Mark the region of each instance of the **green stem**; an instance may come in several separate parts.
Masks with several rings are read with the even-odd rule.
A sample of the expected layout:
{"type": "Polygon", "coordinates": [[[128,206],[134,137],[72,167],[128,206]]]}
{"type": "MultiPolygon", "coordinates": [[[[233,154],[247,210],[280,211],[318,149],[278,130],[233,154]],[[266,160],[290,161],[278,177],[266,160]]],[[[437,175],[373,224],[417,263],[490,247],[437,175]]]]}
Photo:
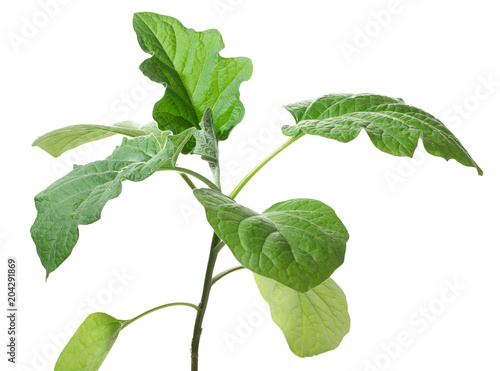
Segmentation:
{"type": "Polygon", "coordinates": [[[272,159],[290,145],[306,134],[302,133],[298,134],[288,139],[288,140],[275,150],[263,160],[251,171],[247,174],[233,190],[230,194],[229,197],[233,199],[237,196],[242,189],[258,171],[268,163],[272,159]]]}
{"type": "Polygon", "coordinates": [[[213,277],[212,282],[212,286],[219,280],[229,274],[236,271],[243,269],[245,269],[246,268],[242,266],[238,266],[226,270],[220,273],[213,277]]]}
{"type": "Polygon", "coordinates": [[[165,304],[154,308],[147,311],[131,319],[124,322],[125,323],[123,327],[124,328],[130,324],[143,317],[158,310],[169,307],[174,306],[186,306],[191,307],[199,311],[200,309],[199,307],[193,304],[184,302],[175,302],[173,303],[165,304]]]}
{"type": "Polygon", "coordinates": [[[198,371],[199,346],[202,330],[202,325],[210,294],[212,283],[212,278],[219,249],[218,248],[221,241],[218,236],[214,233],[210,250],[210,254],[208,260],[201,300],[199,305],[199,309],[194,326],[191,348],[191,371],[198,371]]]}
{"type": "Polygon", "coordinates": [[[179,172],[182,177],[182,174],[187,174],[192,176],[198,179],[204,183],[210,188],[216,190],[220,190],[218,186],[216,185],[211,181],[202,175],[192,170],[180,167],[174,166],[176,167],[162,168],[158,169],[161,171],[175,171],[179,172]]]}
{"type": "Polygon", "coordinates": [[[179,173],[179,174],[185,181],[192,190],[194,190],[196,187],[189,177],[185,174],[183,173],[179,173]]]}

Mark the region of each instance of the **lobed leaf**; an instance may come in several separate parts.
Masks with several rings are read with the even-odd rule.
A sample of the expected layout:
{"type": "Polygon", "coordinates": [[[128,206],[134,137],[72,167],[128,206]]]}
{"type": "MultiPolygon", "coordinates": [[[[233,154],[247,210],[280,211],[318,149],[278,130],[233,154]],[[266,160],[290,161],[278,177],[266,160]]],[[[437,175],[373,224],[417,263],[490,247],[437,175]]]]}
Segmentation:
{"type": "Polygon", "coordinates": [[[123,328],[124,322],[116,319],[104,313],[91,313],[80,326],[63,350],[58,359],[55,366],[54,371],[97,371],[104,361],[115,342],[120,332],[123,328]]]}
{"type": "Polygon", "coordinates": [[[312,135],[317,135],[346,143],[356,138],[363,128],[367,133],[373,144],[382,151],[397,156],[407,156],[412,157],[421,137],[426,150],[431,154],[448,160],[454,159],[463,165],[476,168],[479,175],[483,175],[482,171],[459,141],[443,123],[430,114],[418,108],[405,104],[402,100],[379,95],[365,94],[335,94],[323,96],[317,99],[297,103],[284,107],[294,116],[297,126],[283,126],[283,134],[293,136],[301,132],[312,135]]]}
{"type": "Polygon", "coordinates": [[[338,285],[330,278],[319,285],[304,293],[298,292],[276,281],[254,274],[255,280],[261,294],[269,305],[273,320],[282,331],[292,352],[300,357],[308,357],[320,354],[337,348],[350,329],[350,319],[345,295],[338,285]]]}
{"type": "Polygon", "coordinates": [[[320,201],[308,199],[295,199],[275,204],[261,214],[238,204],[233,200],[217,191],[206,189],[197,189],[193,192],[206,210],[207,219],[217,234],[228,246],[238,261],[245,267],[260,275],[273,279],[297,291],[305,292],[322,283],[343,263],[348,235],[347,230],[331,208],[320,201]]]}
{"type": "Polygon", "coordinates": [[[241,83],[248,80],[252,73],[252,62],[247,58],[222,58],[219,53],[224,47],[220,33],[213,29],[201,32],[186,28],[174,18],[153,13],[135,13],[133,23],[141,48],[152,56],[141,64],[140,68],[147,77],[156,82],[163,84],[166,88],[165,96],[154,106],[153,116],[162,130],[170,130],[177,134],[188,128],[198,126],[207,108],[211,108],[214,116],[214,127],[220,140],[227,139],[230,132],[244,117],[244,108],[239,98],[239,88],[241,83]]]}
{"type": "Polygon", "coordinates": [[[100,219],[102,209],[107,202],[121,194],[123,180],[142,181],[154,173],[166,162],[174,156],[174,145],[169,140],[163,149],[157,139],[153,134],[132,139],[124,138],[122,144],[105,160],[93,162],[83,166],[75,166],[72,171],[51,185],[35,197],[35,203],[38,214],[31,230],[32,237],[36,245],[38,254],[47,272],[47,276],[59,266],[70,254],[77,242],[79,235],[78,226],[90,224],[100,219]]]}

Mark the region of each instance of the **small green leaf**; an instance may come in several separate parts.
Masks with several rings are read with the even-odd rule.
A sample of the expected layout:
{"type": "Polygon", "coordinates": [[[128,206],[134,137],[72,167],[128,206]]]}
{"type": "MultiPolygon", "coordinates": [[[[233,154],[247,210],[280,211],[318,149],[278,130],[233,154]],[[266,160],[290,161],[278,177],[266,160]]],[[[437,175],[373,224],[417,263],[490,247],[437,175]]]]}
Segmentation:
{"type": "Polygon", "coordinates": [[[123,321],[118,320],[104,313],[93,313],[86,318],[63,350],[58,359],[55,366],[54,371],[94,371],[98,370],[104,361],[115,342],[124,325],[123,321]]]}
{"type": "Polygon", "coordinates": [[[144,136],[153,133],[162,145],[164,145],[167,137],[172,132],[159,130],[156,123],[147,124],[142,126],[134,122],[126,121],[109,126],[99,125],[79,125],[69,126],[49,132],[41,136],[34,141],[33,146],[37,146],[53,156],[56,157],[67,151],[78,147],[84,144],[106,138],[114,135],[119,134],[131,137],[135,137],[144,136]]]}
{"type": "Polygon", "coordinates": [[[273,320],[282,331],[292,352],[300,357],[308,357],[320,354],[337,348],[350,329],[350,319],[345,295],[338,285],[330,278],[309,291],[304,293],[298,292],[273,280],[254,274],[255,280],[262,296],[270,306],[271,313],[273,320]]]}
{"type": "Polygon", "coordinates": [[[367,133],[373,144],[382,151],[397,156],[407,156],[412,157],[417,146],[419,138],[422,139],[425,149],[431,154],[448,160],[453,159],[466,166],[475,167],[481,176],[482,171],[459,141],[443,123],[430,114],[420,109],[405,104],[403,100],[378,95],[366,94],[338,94],[327,95],[317,99],[296,103],[285,107],[295,118],[298,126],[283,126],[283,134],[290,136],[296,135],[301,131],[307,134],[321,136],[346,143],[356,138],[363,128],[367,133]]]}
{"type": "Polygon", "coordinates": [[[218,140],[213,123],[213,119],[211,109],[207,108],[200,124],[201,129],[196,131],[194,134],[196,141],[196,145],[193,150],[193,154],[197,154],[202,156],[202,159],[208,162],[214,178],[215,184],[220,187],[220,174],[219,159],[218,140]]]}
{"type": "MultiPolygon", "coordinates": [[[[188,128],[198,126],[207,108],[211,108],[213,112],[215,129],[220,140],[227,139],[230,132],[244,117],[244,108],[239,98],[239,88],[242,82],[248,80],[252,73],[252,62],[247,58],[222,58],[219,53],[224,47],[220,33],[213,29],[201,32],[186,28],[174,18],[153,13],[135,13],[133,23],[141,49],[153,56],[141,64],[140,68],[145,75],[154,81],[163,84],[166,88],[165,96],[154,106],[153,116],[162,130],[171,130],[175,133],[179,133],[188,128]]],[[[187,149],[193,149],[190,145],[187,149]]]]}
{"type": "Polygon", "coordinates": [[[320,201],[308,199],[295,199],[275,204],[261,214],[240,205],[220,192],[208,189],[197,189],[193,192],[206,210],[207,219],[217,234],[229,247],[238,261],[245,267],[260,275],[276,280],[298,291],[305,292],[323,282],[343,263],[348,235],[347,230],[331,208],[320,201]]]}
{"type": "Polygon", "coordinates": [[[124,138],[121,146],[117,147],[111,156],[102,161],[98,161],[82,166],[75,166],[71,172],[54,183],[35,197],[36,208],[38,213],[35,221],[31,229],[31,235],[36,245],[38,254],[47,272],[47,276],[53,271],[69,256],[79,237],[78,226],[90,224],[100,219],[102,209],[107,202],[121,194],[123,180],[142,181],[151,175],[174,155],[174,146],[169,140],[162,150],[157,138],[153,134],[132,139],[124,138]]]}

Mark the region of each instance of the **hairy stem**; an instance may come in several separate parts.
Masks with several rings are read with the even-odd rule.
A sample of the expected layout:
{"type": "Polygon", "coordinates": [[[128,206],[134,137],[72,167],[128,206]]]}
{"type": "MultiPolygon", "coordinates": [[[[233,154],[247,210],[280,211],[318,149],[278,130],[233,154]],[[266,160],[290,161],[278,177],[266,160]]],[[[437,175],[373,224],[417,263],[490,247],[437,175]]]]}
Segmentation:
{"type": "Polygon", "coordinates": [[[210,250],[210,254],[208,260],[201,300],[198,306],[199,308],[194,327],[191,349],[191,371],[198,371],[198,358],[199,346],[202,330],[202,325],[210,294],[212,283],[212,278],[219,249],[218,248],[221,241],[219,237],[214,233],[210,250]]]}
{"type": "Polygon", "coordinates": [[[159,306],[149,310],[137,316],[132,319],[125,321],[124,324],[123,328],[124,328],[130,324],[143,317],[158,310],[169,307],[174,306],[185,306],[193,308],[199,311],[200,309],[199,307],[193,304],[184,302],[173,302],[175,303],[170,303],[159,306]]]}
{"type": "Polygon", "coordinates": [[[263,160],[251,171],[247,174],[233,190],[230,194],[229,197],[234,199],[239,193],[242,189],[253,177],[258,171],[262,168],[272,159],[290,145],[306,134],[300,133],[296,135],[288,139],[288,140],[275,150],[263,160]]]}

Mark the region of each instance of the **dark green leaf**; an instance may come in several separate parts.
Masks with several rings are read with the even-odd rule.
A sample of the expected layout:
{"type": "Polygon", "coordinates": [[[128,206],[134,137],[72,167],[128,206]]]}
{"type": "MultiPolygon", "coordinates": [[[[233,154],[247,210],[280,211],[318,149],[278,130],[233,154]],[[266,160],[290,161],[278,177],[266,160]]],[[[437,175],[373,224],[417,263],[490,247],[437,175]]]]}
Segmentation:
{"type": "Polygon", "coordinates": [[[60,355],[55,366],[54,371],[97,371],[104,361],[115,342],[124,325],[122,321],[116,319],[104,313],[93,313],[87,317],[70,340],[60,355]]]}
{"type": "Polygon", "coordinates": [[[155,105],[153,116],[162,130],[171,130],[175,133],[179,133],[190,127],[198,127],[206,109],[211,108],[213,112],[215,129],[220,140],[227,139],[230,132],[243,118],[244,108],[239,98],[239,88],[241,83],[249,79],[252,73],[252,62],[246,58],[222,58],[219,53],[224,47],[220,33],[213,29],[201,32],[186,28],[174,18],[153,13],[135,13],[133,23],[142,49],[153,56],[143,62],[140,67],[143,73],[153,81],[163,84],[166,88],[165,96],[155,105]]]}
{"type": "Polygon", "coordinates": [[[206,210],[207,219],[217,234],[229,247],[238,261],[245,267],[260,275],[276,280],[298,291],[305,292],[325,281],[343,262],[348,234],[344,226],[331,208],[319,201],[308,199],[295,199],[276,204],[260,214],[236,203],[235,201],[216,191],[208,189],[198,189],[193,192],[206,210]]]}
{"type": "Polygon", "coordinates": [[[466,166],[475,167],[480,175],[484,174],[456,137],[447,129],[443,123],[430,114],[420,109],[405,104],[402,100],[379,95],[363,94],[339,94],[324,96],[318,99],[296,103],[285,107],[295,118],[297,126],[283,126],[283,134],[290,136],[296,135],[301,131],[306,134],[317,135],[343,142],[348,142],[356,138],[363,128],[367,133],[373,144],[380,150],[393,155],[412,157],[421,137],[426,151],[433,155],[441,157],[447,160],[454,159],[466,166]]]}
{"type": "Polygon", "coordinates": [[[51,185],[35,197],[35,202],[38,213],[35,221],[31,229],[31,235],[37,247],[37,251],[43,265],[47,272],[47,276],[59,266],[70,254],[78,239],[79,234],[78,225],[85,225],[93,223],[100,219],[102,209],[107,202],[121,194],[123,180],[141,181],[153,174],[157,169],[174,155],[174,146],[169,140],[163,149],[157,138],[152,135],[130,139],[124,138],[121,146],[117,148],[108,158],[82,166],[77,166],[68,174],[51,185]]]}
{"type": "Polygon", "coordinates": [[[320,354],[337,348],[350,329],[350,319],[345,295],[338,285],[330,278],[309,291],[304,293],[298,292],[276,281],[254,274],[257,285],[263,297],[270,306],[272,318],[282,331],[292,352],[300,357],[308,357],[320,354]]]}

